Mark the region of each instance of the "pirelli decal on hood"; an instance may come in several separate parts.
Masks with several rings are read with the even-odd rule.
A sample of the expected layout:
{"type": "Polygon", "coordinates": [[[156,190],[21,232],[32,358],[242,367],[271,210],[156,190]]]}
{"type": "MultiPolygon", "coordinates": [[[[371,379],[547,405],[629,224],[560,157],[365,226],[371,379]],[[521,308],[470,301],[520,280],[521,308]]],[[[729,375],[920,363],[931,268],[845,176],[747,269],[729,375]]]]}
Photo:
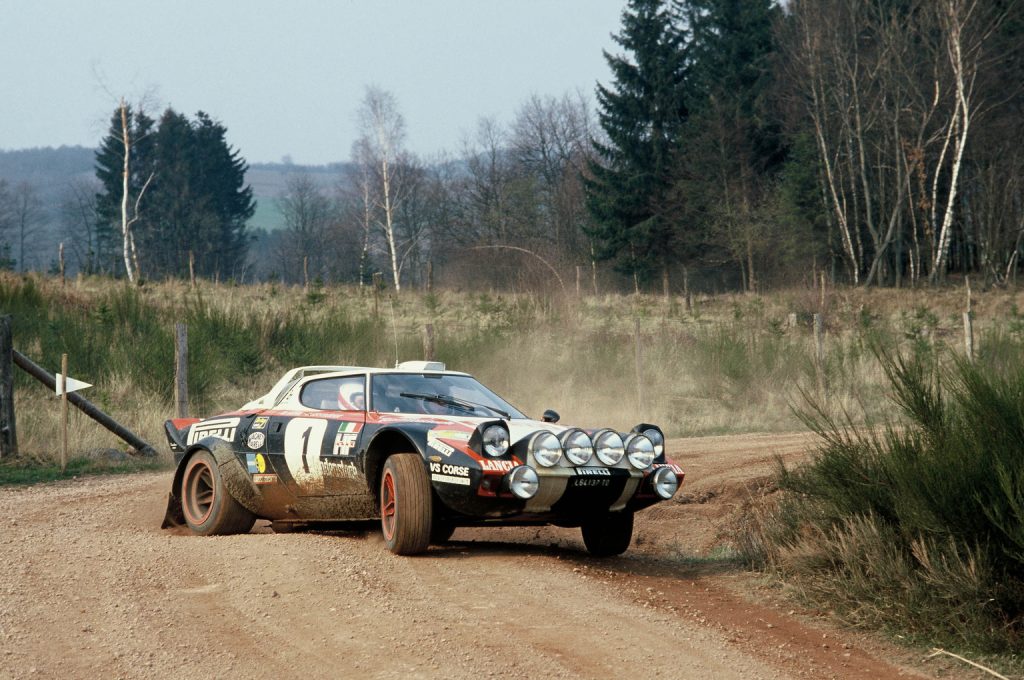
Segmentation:
{"type": "Polygon", "coordinates": [[[240,420],[237,416],[233,418],[222,418],[203,421],[192,426],[190,429],[187,441],[188,446],[194,444],[202,439],[209,437],[213,437],[229,441],[233,441],[240,420]]]}

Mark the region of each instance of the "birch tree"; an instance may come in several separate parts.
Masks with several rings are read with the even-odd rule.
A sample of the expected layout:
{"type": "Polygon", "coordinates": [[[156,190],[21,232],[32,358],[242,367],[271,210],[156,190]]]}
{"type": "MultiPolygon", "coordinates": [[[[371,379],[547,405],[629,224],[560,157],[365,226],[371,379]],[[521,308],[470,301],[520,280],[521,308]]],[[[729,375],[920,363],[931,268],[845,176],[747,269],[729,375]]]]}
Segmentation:
{"type": "Polygon", "coordinates": [[[393,282],[396,292],[400,292],[401,288],[398,246],[396,235],[396,215],[404,197],[396,175],[399,165],[404,161],[405,121],[398,108],[397,100],[392,93],[373,86],[368,86],[358,112],[358,118],[361,135],[359,141],[360,149],[365,152],[362,162],[374,169],[378,183],[376,194],[376,202],[380,209],[379,225],[385,240],[393,282]]]}

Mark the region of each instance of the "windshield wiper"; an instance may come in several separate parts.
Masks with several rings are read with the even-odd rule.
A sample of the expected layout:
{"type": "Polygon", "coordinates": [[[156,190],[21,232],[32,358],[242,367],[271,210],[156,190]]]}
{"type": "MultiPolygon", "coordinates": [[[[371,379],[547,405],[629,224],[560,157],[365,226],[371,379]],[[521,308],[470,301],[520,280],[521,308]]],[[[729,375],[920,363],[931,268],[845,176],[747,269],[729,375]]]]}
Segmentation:
{"type": "Polygon", "coordinates": [[[509,414],[495,407],[485,404],[466,401],[447,396],[436,394],[426,394],[402,392],[399,396],[420,399],[437,403],[470,412],[475,411],[478,407],[490,410],[506,418],[510,418],[509,414]]]}

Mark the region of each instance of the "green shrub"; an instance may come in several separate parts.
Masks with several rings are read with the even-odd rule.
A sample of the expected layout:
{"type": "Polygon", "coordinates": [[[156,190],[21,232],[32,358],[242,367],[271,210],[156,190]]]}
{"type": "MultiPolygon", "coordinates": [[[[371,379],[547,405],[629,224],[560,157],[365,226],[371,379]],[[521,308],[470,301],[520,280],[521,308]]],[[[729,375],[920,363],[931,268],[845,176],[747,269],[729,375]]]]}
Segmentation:
{"type": "Polygon", "coordinates": [[[926,356],[879,353],[901,418],[880,431],[863,431],[818,409],[805,417],[824,444],[810,464],[794,470],[782,470],[777,483],[788,493],[770,520],[751,527],[742,545],[753,546],[750,556],[774,566],[805,586],[806,591],[856,624],[881,625],[939,644],[958,645],[989,652],[1020,651],[1024,640],[1024,356],[1024,347],[1014,345],[1015,361],[1006,363],[1010,345],[1003,343],[997,357],[981,357],[975,364],[958,357],[937,362],[926,356]]]}

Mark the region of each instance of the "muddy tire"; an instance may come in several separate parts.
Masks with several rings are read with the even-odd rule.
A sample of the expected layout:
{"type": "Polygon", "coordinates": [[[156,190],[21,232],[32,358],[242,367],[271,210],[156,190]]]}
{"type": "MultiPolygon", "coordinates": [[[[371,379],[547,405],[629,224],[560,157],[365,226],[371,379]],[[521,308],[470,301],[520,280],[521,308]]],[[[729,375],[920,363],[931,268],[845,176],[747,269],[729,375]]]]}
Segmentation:
{"type": "Polygon", "coordinates": [[[623,512],[609,513],[597,519],[584,523],[581,528],[584,543],[589,553],[596,557],[605,557],[619,555],[626,551],[631,541],[633,528],[634,512],[623,512]]]}
{"type": "Polygon", "coordinates": [[[422,457],[415,453],[392,454],[386,461],[381,475],[380,500],[381,522],[383,537],[390,551],[399,555],[412,555],[425,551],[430,543],[432,520],[432,502],[430,486],[422,457]]]}
{"type": "Polygon", "coordinates": [[[186,524],[194,533],[202,535],[224,535],[246,533],[251,529],[255,521],[255,515],[237,502],[226,490],[221,476],[220,469],[213,456],[208,451],[202,450],[196,452],[187,462],[182,479],[180,494],[182,508],[186,524]]]}

